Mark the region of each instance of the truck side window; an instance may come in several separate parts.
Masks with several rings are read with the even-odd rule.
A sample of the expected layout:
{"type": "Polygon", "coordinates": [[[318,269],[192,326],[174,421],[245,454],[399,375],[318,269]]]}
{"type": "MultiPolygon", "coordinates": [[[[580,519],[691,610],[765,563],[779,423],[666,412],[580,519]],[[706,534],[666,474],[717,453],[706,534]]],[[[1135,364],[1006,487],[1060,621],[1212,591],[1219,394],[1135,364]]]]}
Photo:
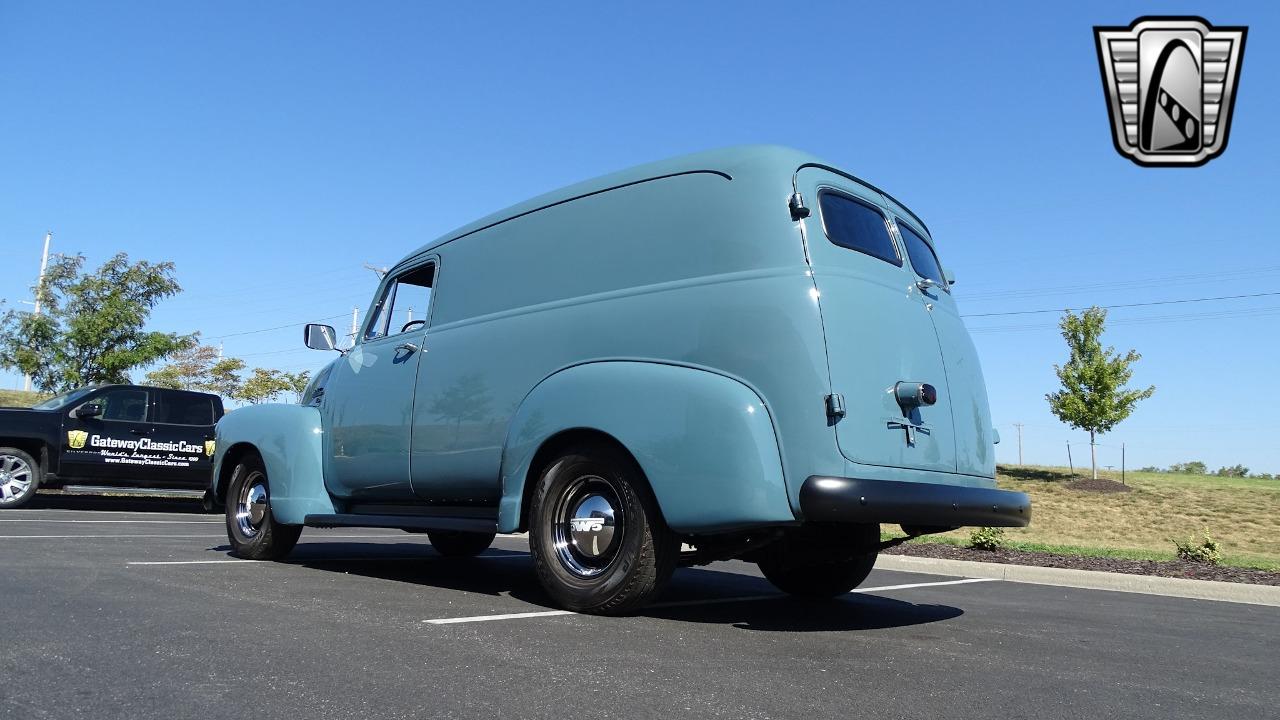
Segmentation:
{"type": "Polygon", "coordinates": [[[426,321],[429,308],[435,268],[432,263],[406,271],[386,285],[386,290],[373,311],[373,317],[366,330],[365,339],[370,340],[406,332],[421,327],[426,321]]]}
{"type": "Polygon", "coordinates": [[[148,414],[148,393],[144,390],[122,388],[109,391],[98,397],[95,401],[103,406],[102,420],[110,421],[145,422],[148,414]]]}
{"type": "Polygon", "coordinates": [[[156,411],[156,422],[161,423],[205,426],[214,424],[214,413],[212,399],[204,396],[174,391],[161,391],[156,411]]]}
{"type": "Polygon", "coordinates": [[[830,241],[836,245],[860,252],[901,267],[902,260],[889,232],[885,217],[876,209],[848,196],[829,191],[818,194],[823,226],[830,241]]]}
{"type": "Polygon", "coordinates": [[[924,239],[907,225],[898,222],[898,228],[912,266],[916,273],[921,277],[931,279],[938,283],[939,288],[947,289],[947,284],[944,279],[936,254],[924,239]]]}

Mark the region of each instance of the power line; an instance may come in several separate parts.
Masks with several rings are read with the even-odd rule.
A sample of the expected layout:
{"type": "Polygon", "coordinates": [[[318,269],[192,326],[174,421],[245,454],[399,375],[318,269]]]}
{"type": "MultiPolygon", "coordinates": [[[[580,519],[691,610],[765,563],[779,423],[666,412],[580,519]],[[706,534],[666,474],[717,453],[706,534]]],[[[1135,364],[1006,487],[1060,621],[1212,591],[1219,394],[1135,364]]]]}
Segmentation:
{"type": "Polygon", "coordinates": [[[1236,270],[1142,278],[1134,278],[1118,281],[1014,289],[960,294],[967,301],[971,300],[1039,296],[1058,294],[1070,294],[1088,291],[1119,290],[1146,288],[1152,285],[1172,285],[1195,284],[1237,278],[1243,276],[1255,277],[1260,274],[1280,273],[1280,266],[1263,266],[1236,270]]]}
{"type": "MultiPolygon", "coordinates": [[[[300,326],[316,321],[317,319],[309,319],[302,321],[266,328],[238,332],[216,336],[208,336],[208,340],[222,339],[266,332],[300,326]]],[[[331,320],[346,317],[346,312],[337,315],[320,318],[317,320],[331,320]]]]}
{"type": "MultiPolygon", "coordinates": [[[[1195,303],[1214,301],[1257,298],[1262,297],[1280,296],[1280,291],[1226,296],[1209,297],[1144,302],[1138,303],[1118,304],[1095,306],[1104,309],[1112,309],[1195,303]]],[[[968,314],[962,314],[961,317],[984,317],[1027,315],[1035,314],[1056,313],[1085,310],[1089,308],[1061,308],[1059,309],[1047,309],[968,314]]]]}

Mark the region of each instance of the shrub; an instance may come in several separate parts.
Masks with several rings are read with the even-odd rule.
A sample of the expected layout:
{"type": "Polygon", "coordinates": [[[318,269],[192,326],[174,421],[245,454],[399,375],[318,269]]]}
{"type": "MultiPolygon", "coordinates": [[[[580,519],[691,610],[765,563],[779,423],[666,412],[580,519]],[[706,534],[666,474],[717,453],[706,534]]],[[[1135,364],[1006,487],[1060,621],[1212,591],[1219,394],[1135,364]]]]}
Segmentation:
{"type": "Polygon", "coordinates": [[[1184,541],[1180,540],[1173,540],[1178,558],[1185,561],[1203,563],[1213,565],[1219,564],[1221,560],[1220,546],[1205,530],[1202,541],[1198,543],[1193,537],[1184,541]]]}
{"type": "Polygon", "coordinates": [[[988,527],[981,527],[973,530],[970,536],[969,543],[970,548],[990,551],[994,551],[1002,548],[1005,544],[1004,530],[1000,528],[988,527]]]}

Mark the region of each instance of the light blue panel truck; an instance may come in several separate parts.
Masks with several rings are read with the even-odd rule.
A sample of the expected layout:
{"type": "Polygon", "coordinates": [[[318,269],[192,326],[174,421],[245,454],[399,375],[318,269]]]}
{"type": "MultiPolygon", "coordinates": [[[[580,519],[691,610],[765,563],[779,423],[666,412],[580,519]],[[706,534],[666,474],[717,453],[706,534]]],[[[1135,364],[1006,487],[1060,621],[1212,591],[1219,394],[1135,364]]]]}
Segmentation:
{"type": "MultiPolygon", "coordinates": [[[[928,229],[916,215],[878,188],[805,154],[783,147],[753,146],[705,152],[627,170],[550,193],[474,222],[409,254],[383,278],[355,341],[313,379],[299,405],[248,406],[219,421],[210,502],[225,507],[231,546],[240,557],[275,560],[289,554],[303,527],[384,527],[424,533],[444,556],[476,556],[500,533],[527,531],[538,576],[554,601],[571,610],[607,614],[625,613],[653,599],[677,566],[737,557],[757,563],[770,582],[796,596],[827,597],[850,591],[867,577],[881,548],[880,523],[898,524],[912,536],[970,525],[1025,526],[1031,518],[1027,496],[994,488],[994,434],[980,368],[928,229]]],[[[335,351],[337,333],[326,325],[308,325],[306,345],[335,351]]]]}

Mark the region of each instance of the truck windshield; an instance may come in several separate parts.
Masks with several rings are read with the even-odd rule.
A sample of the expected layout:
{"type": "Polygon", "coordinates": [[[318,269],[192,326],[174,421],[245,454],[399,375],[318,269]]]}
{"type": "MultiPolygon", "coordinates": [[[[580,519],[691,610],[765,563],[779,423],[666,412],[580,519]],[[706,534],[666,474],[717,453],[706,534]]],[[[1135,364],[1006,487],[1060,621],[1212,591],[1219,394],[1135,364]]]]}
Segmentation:
{"type": "Polygon", "coordinates": [[[33,406],[33,409],[46,410],[57,409],[75,402],[89,393],[96,388],[90,387],[86,387],[73,390],[62,393],[33,406]]]}

